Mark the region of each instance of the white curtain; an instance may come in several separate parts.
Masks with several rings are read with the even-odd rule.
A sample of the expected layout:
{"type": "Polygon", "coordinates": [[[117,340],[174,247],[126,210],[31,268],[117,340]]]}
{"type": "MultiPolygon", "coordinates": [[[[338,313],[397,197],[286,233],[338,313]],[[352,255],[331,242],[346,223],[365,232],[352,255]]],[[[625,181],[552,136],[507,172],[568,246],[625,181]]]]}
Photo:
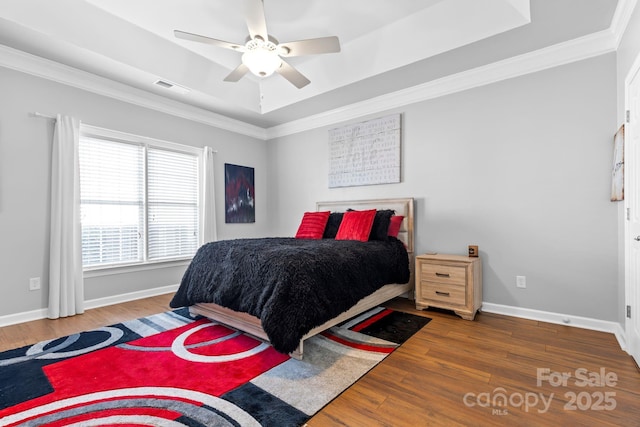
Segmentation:
{"type": "Polygon", "coordinates": [[[205,243],[217,240],[215,204],[214,175],[214,157],[215,151],[210,147],[205,147],[203,155],[203,174],[204,178],[203,187],[203,205],[202,216],[203,218],[201,222],[203,225],[203,243],[205,243]]]}
{"type": "Polygon", "coordinates": [[[49,279],[49,304],[48,317],[52,319],[84,313],[84,294],[81,243],[79,157],[79,145],[80,121],[73,117],[57,115],[53,141],[51,176],[51,223],[49,279]]]}

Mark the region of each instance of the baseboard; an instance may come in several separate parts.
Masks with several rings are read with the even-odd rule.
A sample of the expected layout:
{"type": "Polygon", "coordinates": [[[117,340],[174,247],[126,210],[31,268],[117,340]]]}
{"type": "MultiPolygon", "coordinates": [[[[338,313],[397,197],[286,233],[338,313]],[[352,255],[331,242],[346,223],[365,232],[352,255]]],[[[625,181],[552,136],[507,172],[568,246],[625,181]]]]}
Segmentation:
{"type": "Polygon", "coordinates": [[[91,309],[136,300],[169,293],[176,292],[179,286],[178,283],[174,285],[171,285],[123,294],[85,301],[85,309],[91,309]]]}
{"type": "Polygon", "coordinates": [[[498,304],[483,302],[482,307],[483,312],[493,313],[556,324],[581,328],[610,333],[614,334],[622,350],[626,350],[627,347],[624,329],[620,323],[559,313],[550,312],[498,304]]]}
{"type": "Polygon", "coordinates": [[[42,319],[47,317],[48,309],[39,309],[36,310],[0,316],[0,327],[1,327],[42,319]]]}
{"type": "MultiPolygon", "coordinates": [[[[85,309],[91,309],[150,297],[175,292],[180,285],[176,284],[161,287],[101,298],[89,300],[85,301],[85,309]]],[[[46,308],[31,311],[0,316],[0,327],[12,325],[47,318],[48,311],[46,308]]]]}

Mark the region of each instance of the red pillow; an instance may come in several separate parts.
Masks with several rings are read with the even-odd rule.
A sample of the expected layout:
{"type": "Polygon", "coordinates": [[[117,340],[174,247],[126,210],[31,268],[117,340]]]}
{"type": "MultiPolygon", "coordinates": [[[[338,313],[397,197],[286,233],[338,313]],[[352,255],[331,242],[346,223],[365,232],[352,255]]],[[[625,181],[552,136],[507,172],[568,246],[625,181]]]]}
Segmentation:
{"type": "Polygon", "coordinates": [[[388,230],[388,236],[391,236],[397,238],[397,237],[399,233],[404,216],[396,215],[395,215],[390,218],[390,222],[388,230]]]}
{"type": "Polygon", "coordinates": [[[330,211],[321,211],[319,212],[305,212],[296,234],[294,238],[303,239],[320,239],[322,238],[329,217],[330,211]]]}
{"type": "Polygon", "coordinates": [[[376,213],[376,209],[371,210],[357,211],[349,211],[345,212],[341,223],[335,238],[337,240],[351,240],[368,241],[376,213]]]}

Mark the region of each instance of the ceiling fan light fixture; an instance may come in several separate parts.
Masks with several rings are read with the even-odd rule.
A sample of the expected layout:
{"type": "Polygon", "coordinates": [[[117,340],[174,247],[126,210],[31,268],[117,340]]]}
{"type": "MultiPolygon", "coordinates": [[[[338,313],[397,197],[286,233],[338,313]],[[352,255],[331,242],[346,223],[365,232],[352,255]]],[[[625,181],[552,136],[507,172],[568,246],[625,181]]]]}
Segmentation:
{"type": "Polygon", "coordinates": [[[289,57],[340,52],[340,43],[337,36],[332,36],[309,39],[289,41],[280,45],[277,39],[268,33],[264,10],[264,0],[244,0],[246,22],[249,33],[244,45],[237,44],[201,35],[179,30],[174,30],[175,37],[186,40],[209,44],[243,53],[241,63],[223,79],[227,82],[236,82],[250,72],[255,75],[262,78],[267,77],[276,72],[299,90],[309,84],[310,80],[284,59],[289,57]]]}
{"type": "Polygon", "coordinates": [[[254,38],[246,43],[245,47],[246,51],[242,56],[242,61],[253,74],[260,77],[266,77],[270,75],[281,66],[282,61],[277,52],[277,47],[272,41],[264,41],[259,38],[254,38]]]}

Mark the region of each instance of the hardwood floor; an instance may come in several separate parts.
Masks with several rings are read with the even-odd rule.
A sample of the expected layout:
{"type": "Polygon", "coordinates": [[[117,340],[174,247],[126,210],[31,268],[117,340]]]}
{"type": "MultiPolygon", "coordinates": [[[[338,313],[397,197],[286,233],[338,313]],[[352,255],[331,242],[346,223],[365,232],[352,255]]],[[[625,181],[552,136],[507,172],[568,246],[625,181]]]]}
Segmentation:
{"type": "Polygon", "coordinates": [[[88,310],[81,315],[53,320],[44,319],[0,328],[0,351],[3,351],[32,344],[49,339],[66,336],[75,333],[93,329],[162,312],[169,310],[169,302],[174,294],[166,294],[149,298],[88,310]]]}
{"type": "Polygon", "coordinates": [[[431,317],[432,321],[353,386],[324,408],[309,421],[308,426],[481,426],[504,425],[531,426],[640,426],[640,374],[630,356],[621,350],[614,335],[565,326],[479,312],[474,321],[465,321],[450,313],[431,311],[416,311],[411,301],[396,299],[389,304],[391,308],[431,317]],[[548,369],[547,374],[540,373],[542,383],[538,386],[538,369],[548,369]],[[595,377],[603,371],[607,381],[597,382],[595,377]],[[499,406],[501,394],[507,398],[506,406],[499,406]],[[592,386],[587,386],[584,377],[593,377],[592,386]],[[566,385],[562,385],[561,373],[567,373],[566,385]],[[614,385],[613,374],[618,378],[614,385]]]}
{"type": "MultiPolygon", "coordinates": [[[[614,336],[610,334],[480,312],[474,321],[465,321],[450,313],[434,311],[416,311],[411,301],[396,299],[388,305],[393,308],[430,317],[432,321],[363,378],[324,408],[308,422],[309,427],[332,426],[474,426],[495,425],[640,426],[640,374],[631,357],[621,350],[614,336]],[[499,406],[501,396],[506,398],[506,405],[499,406]],[[562,372],[567,379],[562,385],[562,372]]],[[[41,320],[0,328],[0,351],[168,310],[171,294],[90,310],[80,316],[55,320],[41,320]]]]}

